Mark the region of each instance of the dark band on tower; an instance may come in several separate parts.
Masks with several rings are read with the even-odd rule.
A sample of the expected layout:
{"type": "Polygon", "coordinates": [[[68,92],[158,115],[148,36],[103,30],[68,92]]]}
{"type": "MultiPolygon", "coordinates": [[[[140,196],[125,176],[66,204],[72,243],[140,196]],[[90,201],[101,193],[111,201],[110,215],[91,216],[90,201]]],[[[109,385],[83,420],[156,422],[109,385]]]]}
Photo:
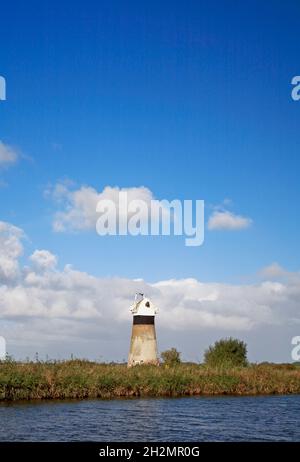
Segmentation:
{"type": "Polygon", "coordinates": [[[154,325],[155,321],[155,316],[147,316],[141,315],[137,315],[133,317],[133,324],[135,325],[139,324],[138,325],[144,324],[145,325],[154,325]]]}

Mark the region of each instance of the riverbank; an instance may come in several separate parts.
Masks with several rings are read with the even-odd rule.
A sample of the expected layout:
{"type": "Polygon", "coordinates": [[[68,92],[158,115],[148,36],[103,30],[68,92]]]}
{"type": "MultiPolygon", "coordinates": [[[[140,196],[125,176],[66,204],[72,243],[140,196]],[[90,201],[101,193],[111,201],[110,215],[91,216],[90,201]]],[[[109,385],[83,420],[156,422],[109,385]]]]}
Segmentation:
{"type": "Polygon", "coordinates": [[[207,395],[245,395],[268,394],[300,394],[300,366],[291,364],[282,365],[266,364],[253,365],[243,368],[221,369],[213,369],[202,365],[183,363],[175,367],[161,366],[139,366],[129,369],[125,365],[115,364],[102,364],[79,360],[62,362],[32,363],[4,362],[0,363],[0,400],[7,401],[42,399],[67,399],[137,397],[165,397],[207,395]]]}

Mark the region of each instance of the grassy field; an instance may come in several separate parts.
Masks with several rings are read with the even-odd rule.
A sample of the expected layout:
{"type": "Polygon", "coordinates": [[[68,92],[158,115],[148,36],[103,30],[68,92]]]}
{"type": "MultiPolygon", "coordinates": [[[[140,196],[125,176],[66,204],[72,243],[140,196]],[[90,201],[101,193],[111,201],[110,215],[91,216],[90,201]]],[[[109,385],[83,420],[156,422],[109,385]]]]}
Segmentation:
{"type": "Polygon", "coordinates": [[[125,397],[167,396],[172,397],[177,396],[230,394],[235,395],[278,394],[285,394],[300,393],[300,366],[289,364],[284,365],[264,364],[226,370],[209,368],[202,365],[182,363],[175,367],[161,366],[139,366],[129,369],[125,365],[115,364],[102,364],[80,360],[50,363],[34,362],[25,363],[11,362],[0,362],[0,400],[62,399],[106,398],[125,397]]]}

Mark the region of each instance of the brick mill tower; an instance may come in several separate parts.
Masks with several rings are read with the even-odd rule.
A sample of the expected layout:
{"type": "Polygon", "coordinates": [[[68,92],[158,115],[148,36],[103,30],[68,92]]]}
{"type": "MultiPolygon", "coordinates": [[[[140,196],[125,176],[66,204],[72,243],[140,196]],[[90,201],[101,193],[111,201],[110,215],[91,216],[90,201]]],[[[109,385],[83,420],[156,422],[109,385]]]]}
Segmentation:
{"type": "Polygon", "coordinates": [[[130,349],[128,360],[128,367],[140,364],[150,364],[159,365],[155,327],[155,316],[158,311],[152,302],[142,294],[136,294],[134,304],[129,308],[133,315],[133,322],[130,349]]]}

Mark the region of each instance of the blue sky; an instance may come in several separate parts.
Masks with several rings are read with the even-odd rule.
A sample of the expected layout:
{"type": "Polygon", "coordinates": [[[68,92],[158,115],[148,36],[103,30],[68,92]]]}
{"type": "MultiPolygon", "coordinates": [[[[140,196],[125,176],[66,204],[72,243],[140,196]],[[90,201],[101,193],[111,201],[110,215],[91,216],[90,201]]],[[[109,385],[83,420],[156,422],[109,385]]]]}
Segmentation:
{"type": "Polygon", "coordinates": [[[291,99],[291,78],[300,73],[299,54],[300,6],[298,1],[218,1],[213,3],[198,1],[177,2],[61,1],[5,2],[1,7],[0,52],[0,73],[7,81],[7,101],[0,103],[0,140],[20,152],[19,161],[14,167],[0,171],[0,218],[23,229],[28,237],[25,256],[37,249],[47,249],[59,257],[59,266],[70,263],[79,270],[103,277],[142,278],[151,282],[174,278],[194,278],[204,281],[235,283],[256,281],[258,270],[275,262],[292,272],[299,271],[299,203],[300,193],[299,170],[299,131],[300,103],[291,99]],[[98,237],[95,232],[73,233],[54,233],[51,227],[56,205],[43,194],[46,188],[65,178],[73,180],[77,186],[88,185],[100,192],[106,185],[123,187],[146,186],[160,199],[205,199],[207,220],[215,207],[229,197],[233,203],[227,207],[232,213],[252,218],[252,225],[247,229],[232,231],[206,231],[204,246],[188,248],[180,237],[98,237]]]}
{"type": "Polygon", "coordinates": [[[9,186],[1,190],[1,213],[4,218],[22,226],[38,245],[51,247],[64,261],[71,261],[78,266],[104,275],[114,273],[152,278],[194,276],[210,279],[228,279],[251,274],[272,260],[296,270],[299,261],[298,228],[299,171],[298,140],[299,105],[290,98],[292,76],[297,75],[300,44],[297,38],[300,8],[298,2],[273,2],[272,8],[259,2],[218,2],[217,8],[202,2],[152,2],[148,6],[132,2],[64,2],[50,2],[40,4],[18,2],[2,5],[1,50],[1,73],[7,80],[8,101],[0,106],[1,138],[32,158],[4,176],[9,186]],[[45,185],[66,176],[81,184],[92,185],[100,190],[106,185],[121,186],[146,185],[160,198],[199,198],[216,205],[227,197],[234,202],[233,210],[250,216],[255,221],[252,229],[242,233],[206,235],[205,245],[198,249],[185,249],[179,239],[106,239],[104,244],[97,238],[53,236],[49,224],[49,204],[43,200],[42,192],[45,185]],[[137,268],[139,252],[147,252],[147,268],[137,268]],[[75,255],[72,249],[78,241],[82,251],[75,255]],[[132,259],[135,269],[128,267],[128,256],[132,259]],[[118,255],[117,269],[113,260],[118,255]]]}

